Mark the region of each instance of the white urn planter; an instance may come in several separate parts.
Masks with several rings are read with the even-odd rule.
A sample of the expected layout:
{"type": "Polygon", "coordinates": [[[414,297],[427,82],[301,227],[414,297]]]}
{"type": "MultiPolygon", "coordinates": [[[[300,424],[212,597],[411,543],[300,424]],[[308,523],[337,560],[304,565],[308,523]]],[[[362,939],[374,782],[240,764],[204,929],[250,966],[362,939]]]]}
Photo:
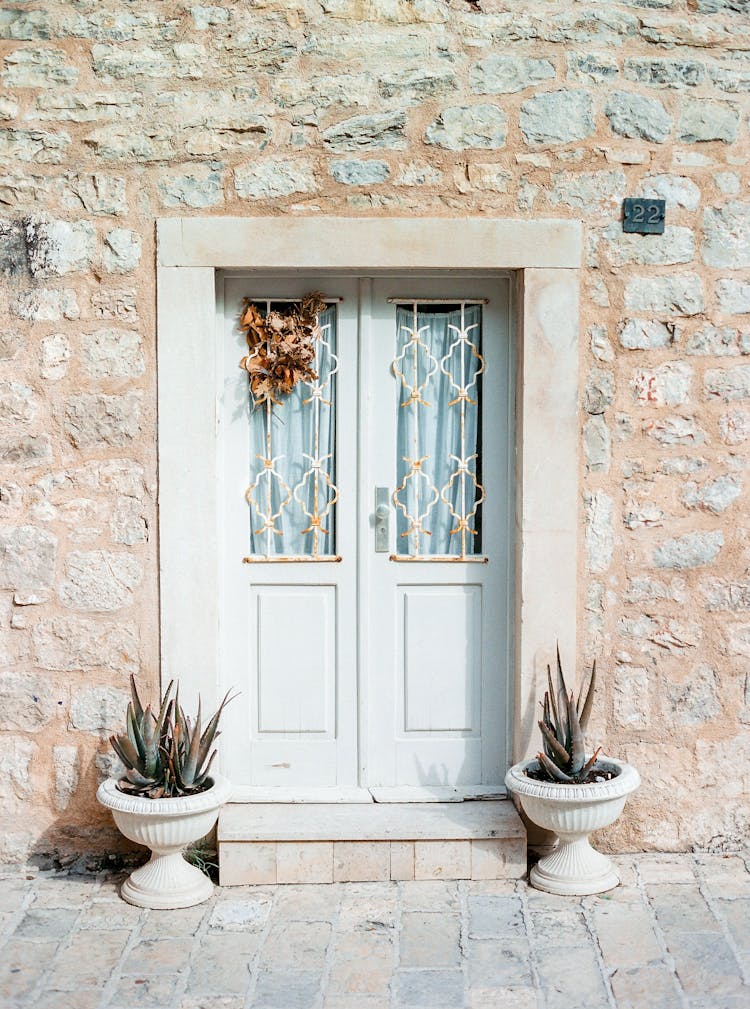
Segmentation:
{"type": "Polygon", "coordinates": [[[213,774],[211,787],[197,794],[158,799],[126,794],[119,790],[115,779],[108,779],[99,786],[96,796],[99,802],[110,809],[117,826],[124,836],[151,849],[151,859],[143,866],[134,871],[121,887],[121,897],[131,904],[152,909],[172,909],[192,906],[208,899],[213,894],[213,885],[206,875],[186,861],[182,852],[186,845],[206,835],[216,823],[221,806],[230,798],[231,783],[219,774],[213,774]]]}
{"type": "Polygon", "coordinates": [[[553,852],[540,860],[531,870],[529,883],[536,888],[559,895],[589,895],[604,892],[618,886],[620,879],[610,859],[590,846],[588,833],[612,824],[623,810],[628,795],[640,786],[640,777],[636,769],[630,765],[604,756],[598,762],[609,770],[618,770],[616,776],[606,781],[583,784],[563,784],[538,780],[525,774],[527,767],[538,768],[537,761],[527,761],[514,765],[507,773],[504,784],[518,797],[525,812],[533,823],[555,833],[559,839],[559,845],[553,852]]]}

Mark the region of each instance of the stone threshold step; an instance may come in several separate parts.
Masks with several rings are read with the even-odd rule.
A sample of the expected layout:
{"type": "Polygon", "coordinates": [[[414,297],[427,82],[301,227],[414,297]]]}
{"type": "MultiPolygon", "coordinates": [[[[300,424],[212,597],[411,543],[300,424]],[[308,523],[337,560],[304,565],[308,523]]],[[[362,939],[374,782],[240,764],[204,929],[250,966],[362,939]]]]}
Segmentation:
{"type": "Polygon", "coordinates": [[[340,803],[234,803],[224,807],[219,817],[218,834],[220,881],[222,885],[285,883],[407,880],[414,879],[519,879],[526,871],[526,830],[513,804],[506,800],[477,802],[344,804],[340,803]]]}

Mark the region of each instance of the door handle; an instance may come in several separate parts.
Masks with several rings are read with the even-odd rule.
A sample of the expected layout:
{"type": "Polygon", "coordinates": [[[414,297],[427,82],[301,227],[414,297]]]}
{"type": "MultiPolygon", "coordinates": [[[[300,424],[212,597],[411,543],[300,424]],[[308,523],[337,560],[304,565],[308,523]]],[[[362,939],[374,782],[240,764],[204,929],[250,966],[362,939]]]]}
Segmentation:
{"type": "Polygon", "coordinates": [[[375,541],[374,548],[375,552],[388,552],[390,535],[390,518],[391,510],[389,489],[385,487],[375,487],[375,541]]]}

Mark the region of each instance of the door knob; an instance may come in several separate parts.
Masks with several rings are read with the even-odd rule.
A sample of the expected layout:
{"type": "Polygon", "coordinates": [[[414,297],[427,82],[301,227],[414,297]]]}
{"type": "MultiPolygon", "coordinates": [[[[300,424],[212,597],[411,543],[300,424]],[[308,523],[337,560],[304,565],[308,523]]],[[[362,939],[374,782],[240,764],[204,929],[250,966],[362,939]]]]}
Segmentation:
{"type": "Polygon", "coordinates": [[[389,504],[390,496],[388,487],[375,487],[375,542],[374,546],[375,552],[389,552],[389,530],[391,509],[389,504]]]}

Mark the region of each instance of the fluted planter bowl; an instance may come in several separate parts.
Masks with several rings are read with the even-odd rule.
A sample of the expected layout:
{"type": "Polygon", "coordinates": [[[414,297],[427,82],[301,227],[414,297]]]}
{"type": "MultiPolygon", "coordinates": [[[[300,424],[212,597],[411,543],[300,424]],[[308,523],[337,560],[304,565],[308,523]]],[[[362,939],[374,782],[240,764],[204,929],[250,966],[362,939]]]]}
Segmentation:
{"type": "Polygon", "coordinates": [[[507,773],[505,783],[509,790],[518,796],[524,811],[532,822],[558,836],[559,844],[553,852],[541,859],[531,870],[529,883],[536,888],[560,895],[588,895],[604,892],[618,886],[620,879],[610,859],[590,846],[588,833],[612,824],[622,812],[628,795],[640,786],[640,777],[636,769],[628,764],[606,757],[599,760],[608,770],[618,770],[616,776],[606,781],[587,784],[561,784],[537,780],[526,775],[527,768],[537,769],[539,765],[536,760],[516,764],[507,773]]]}
{"type": "Polygon", "coordinates": [[[229,799],[231,792],[230,781],[215,773],[211,788],[194,795],[157,799],[129,795],[118,790],[116,779],[108,779],[98,787],[97,800],[110,809],[117,826],[124,836],[151,849],[151,858],[145,865],[134,871],[121,888],[122,898],[133,905],[154,909],[172,909],[192,906],[208,899],[213,894],[213,885],[206,875],[185,860],[182,851],[188,844],[206,835],[216,823],[221,806],[229,799]]]}

